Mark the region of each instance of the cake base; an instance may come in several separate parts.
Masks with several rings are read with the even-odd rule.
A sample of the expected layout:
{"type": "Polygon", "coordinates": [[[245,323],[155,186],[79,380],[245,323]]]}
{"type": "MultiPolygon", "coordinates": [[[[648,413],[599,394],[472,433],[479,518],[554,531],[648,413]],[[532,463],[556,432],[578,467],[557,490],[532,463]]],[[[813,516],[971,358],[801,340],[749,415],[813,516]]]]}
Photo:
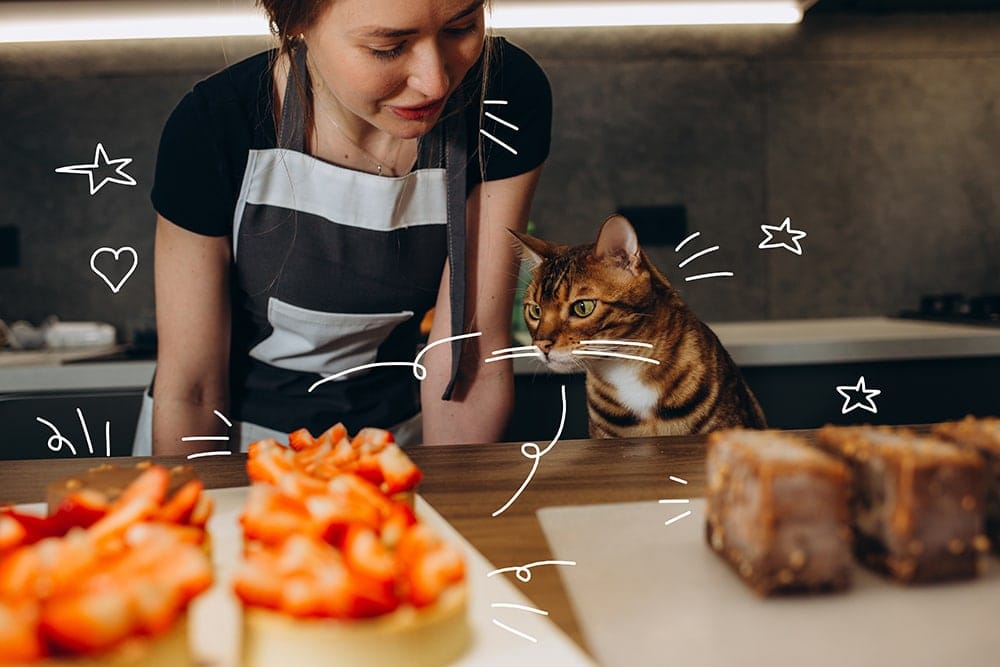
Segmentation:
{"type": "Polygon", "coordinates": [[[189,649],[188,616],[183,614],[166,634],[153,638],[141,637],[127,640],[111,651],[93,655],[93,656],[46,658],[40,661],[28,663],[25,667],[194,667],[195,663],[189,649]]]}

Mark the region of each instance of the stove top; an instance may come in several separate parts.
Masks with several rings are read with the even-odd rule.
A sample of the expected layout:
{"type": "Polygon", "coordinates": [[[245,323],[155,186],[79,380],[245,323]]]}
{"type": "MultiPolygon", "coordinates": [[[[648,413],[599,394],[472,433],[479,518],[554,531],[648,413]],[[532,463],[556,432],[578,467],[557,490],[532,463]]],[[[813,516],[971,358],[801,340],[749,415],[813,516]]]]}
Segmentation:
{"type": "Polygon", "coordinates": [[[986,294],[971,296],[960,293],[923,294],[918,310],[906,310],[900,313],[898,317],[931,321],[992,326],[1000,327],[1000,294],[986,294]]]}

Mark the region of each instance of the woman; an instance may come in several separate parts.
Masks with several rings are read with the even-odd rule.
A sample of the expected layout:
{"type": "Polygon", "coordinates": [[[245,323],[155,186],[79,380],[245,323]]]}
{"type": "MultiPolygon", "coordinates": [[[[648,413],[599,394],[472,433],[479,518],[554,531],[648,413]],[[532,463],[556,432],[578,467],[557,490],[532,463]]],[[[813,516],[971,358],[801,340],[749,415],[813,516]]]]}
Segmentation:
{"type": "Polygon", "coordinates": [[[152,198],[157,214],[155,272],[159,349],[156,377],[137,434],[136,454],[186,454],[220,447],[187,438],[230,434],[217,412],[232,419],[243,450],[253,440],[307,426],[314,434],[341,420],[351,432],[368,425],[392,429],[403,444],[496,441],[501,437],[514,400],[510,363],[483,364],[490,352],[509,345],[511,303],[517,263],[507,229],[523,229],[549,143],[551,96],[546,77],[528,55],[503,40],[485,37],[483,0],[261,0],[281,41],[280,50],[251,57],[198,84],[176,108],[163,131],[152,198]],[[353,371],[361,365],[415,361],[421,317],[433,306],[435,314],[428,339],[433,342],[464,333],[482,332],[461,342],[434,346],[421,359],[427,377],[418,383],[412,366],[383,366],[353,371]],[[326,375],[344,376],[313,386],[326,375]]]}

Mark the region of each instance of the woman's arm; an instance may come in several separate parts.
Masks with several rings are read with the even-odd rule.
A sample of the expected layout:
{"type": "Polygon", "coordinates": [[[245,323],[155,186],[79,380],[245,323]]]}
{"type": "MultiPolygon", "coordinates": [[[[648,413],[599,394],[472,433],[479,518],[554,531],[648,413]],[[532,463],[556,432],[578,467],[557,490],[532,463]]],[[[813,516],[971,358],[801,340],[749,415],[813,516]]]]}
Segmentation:
{"type": "Polygon", "coordinates": [[[186,230],[158,215],[156,229],[154,270],[158,343],[158,354],[154,388],[153,432],[153,455],[186,454],[219,448],[203,442],[183,443],[180,438],[186,436],[225,434],[224,424],[212,413],[217,409],[227,415],[231,316],[229,285],[230,246],[228,237],[203,236],[186,230]]]}
{"type": "MultiPolygon", "coordinates": [[[[441,345],[428,351],[422,361],[429,373],[421,386],[424,438],[426,444],[493,442],[501,440],[513,407],[514,395],[512,364],[508,361],[487,364],[483,361],[492,351],[511,346],[511,315],[519,263],[513,238],[507,230],[525,231],[531,203],[542,170],[541,165],[532,171],[510,178],[482,183],[475,188],[467,201],[467,249],[466,332],[481,332],[483,336],[467,339],[461,372],[451,401],[442,401],[441,397],[450,378],[451,364],[451,345],[441,345]]],[[[433,323],[429,338],[431,342],[450,336],[450,311],[449,268],[446,264],[438,296],[433,323]]]]}

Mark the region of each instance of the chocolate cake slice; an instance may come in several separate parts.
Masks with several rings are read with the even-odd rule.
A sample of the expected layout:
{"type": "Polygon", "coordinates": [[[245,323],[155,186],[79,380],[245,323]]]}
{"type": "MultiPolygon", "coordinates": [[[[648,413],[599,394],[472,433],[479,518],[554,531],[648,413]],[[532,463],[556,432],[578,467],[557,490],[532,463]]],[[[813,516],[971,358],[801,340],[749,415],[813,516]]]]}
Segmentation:
{"type": "Polygon", "coordinates": [[[905,583],[928,582],[976,577],[981,565],[981,552],[988,550],[988,541],[981,532],[985,483],[983,461],[976,452],[932,437],[922,437],[908,430],[868,426],[846,427],[825,426],[817,434],[817,443],[821,448],[842,458],[851,469],[850,507],[856,557],[864,564],[905,583]]]}
{"type": "Polygon", "coordinates": [[[837,591],[849,586],[852,563],[847,495],[847,468],[843,463],[810,446],[802,438],[776,431],[734,429],[715,432],[709,436],[707,448],[707,504],[706,539],[713,550],[731,565],[745,582],[760,595],[802,591],[837,591]]]}
{"type": "Polygon", "coordinates": [[[931,430],[935,435],[964,446],[974,448],[984,460],[986,471],[986,491],[984,512],[985,516],[985,531],[996,553],[1000,553],[1000,418],[992,417],[979,419],[969,416],[962,420],[934,425],[931,430]]]}

